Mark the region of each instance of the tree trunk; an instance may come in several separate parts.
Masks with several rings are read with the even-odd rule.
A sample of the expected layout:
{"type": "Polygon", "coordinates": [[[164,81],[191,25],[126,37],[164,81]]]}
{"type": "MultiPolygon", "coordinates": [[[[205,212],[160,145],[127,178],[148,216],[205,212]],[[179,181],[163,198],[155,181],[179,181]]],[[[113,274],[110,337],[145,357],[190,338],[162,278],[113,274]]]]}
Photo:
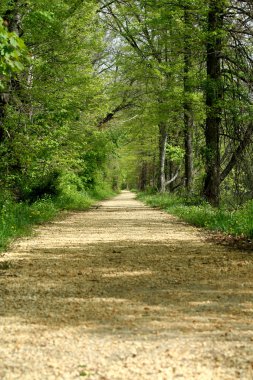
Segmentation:
{"type": "Polygon", "coordinates": [[[166,153],[166,149],[168,136],[167,127],[166,123],[160,121],[159,126],[159,173],[158,186],[158,190],[162,193],[166,191],[166,175],[165,171],[166,153]]]}
{"type": "Polygon", "coordinates": [[[191,89],[189,83],[189,74],[191,62],[191,52],[189,42],[189,36],[188,32],[189,22],[189,13],[187,7],[184,12],[185,31],[184,52],[184,133],[185,155],[184,159],[185,163],[185,185],[187,193],[191,193],[192,189],[193,179],[193,159],[192,136],[193,131],[192,110],[191,103],[189,98],[189,94],[191,89]]]}
{"type": "Polygon", "coordinates": [[[233,153],[227,165],[222,172],[220,176],[220,182],[223,182],[242,157],[243,154],[246,148],[252,143],[253,127],[253,123],[251,122],[250,122],[238,146],[234,152],[233,153]]]}
{"type": "Polygon", "coordinates": [[[145,191],[147,186],[147,182],[148,172],[147,162],[143,162],[141,166],[140,176],[139,181],[139,190],[141,191],[145,191]]]}
{"type": "Polygon", "coordinates": [[[221,35],[223,24],[223,9],[222,0],[210,0],[208,18],[208,31],[207,54],[207,79],[206,98],[207,114],[205,131],[206,153],[206,168],[204,188],[203,194],[209,203],[216,207],[219,205],[220,189],[220,128],[222,117],[221,98],[222,100],[221,67],[221,58],[222,42],[221,35]]]}
{"type": "Polygon", "coordinates": [[[193,158],[192,137],[192,122],[188,112],[190,112],[185,104],[184,111],[184,118],[185,130],[184,134],[185,134],[184,138],[185,142],[185,187],[189,195],[192,192],[193,178],[193,158]]]}

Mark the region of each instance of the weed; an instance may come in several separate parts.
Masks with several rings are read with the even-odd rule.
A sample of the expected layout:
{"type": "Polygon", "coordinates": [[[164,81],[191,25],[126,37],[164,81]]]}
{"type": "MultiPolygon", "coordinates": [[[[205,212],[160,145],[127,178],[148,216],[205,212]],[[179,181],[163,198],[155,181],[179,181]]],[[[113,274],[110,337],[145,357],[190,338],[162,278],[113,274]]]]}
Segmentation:
{"type": "Polygon", "coordinates": [[[39,224],[52,220],[62,209],[73,210],[85,210],[95,203],[99,200],[113,195],[113,192],[106,188],[102,188],[87,192],[83,188],[79,191],[75,188],[67,188],[57,197],[47,197],[30,204],[26,202],[15,203],[11,198],[2,199],[0,198],[0,251],[6,249],[10,241],[17,237],[28,235],[32,230],[32,225],[39,224]]]}
{"type": "Polygon", "coordinates": [[[185,198],[176,196],[172,194],[157,194],[149,195],[151,194],[139,193],[138,198],[153,207],[158,207],[165,210],[165,211],[177,216],[190,223],[199,227],[203,227],[210,230],[219,231],[236,236],[242,236],[251,239],[253,238],[253,201],[249,201],[241,207],[235,210],[229,210],[222,208],[217,209],[212,207],[199,198],[185,198]]]}
{"type": "Polygon", "coordinates": [[[88,370],[86,365],[81,365],[79,366],[81,369],[79,373],[79,376],[82,377],[86,377],[90,376],[89,377],[93,374],[92,372],[88,370]]]}

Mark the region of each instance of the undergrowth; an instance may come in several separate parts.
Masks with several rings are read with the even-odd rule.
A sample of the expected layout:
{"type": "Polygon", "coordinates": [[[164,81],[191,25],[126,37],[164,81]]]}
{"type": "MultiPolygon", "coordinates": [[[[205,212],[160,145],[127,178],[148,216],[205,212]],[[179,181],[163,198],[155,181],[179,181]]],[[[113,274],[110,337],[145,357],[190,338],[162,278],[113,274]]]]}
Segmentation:
{"type": "Polygon", "coordinates": [[[84,210],[88,208],[99,200],[111,197],[114,193],[107,187],[98,187],[91,191],[77,191],[74,189],[69,189],[63,192],[56,197],[47,197],[38,200],[31,204],[27,202],[20,202],[18,203],[6,195],[0,194],[0,251],[6,249],[9,243],[15,238],[30,234],[32,230],[32,225],[43,223],[53,219],[62,210],[84,210]]]}
{"type": "Polygon", "coordinates": [[[215,231],[220,231],[224,233],[236,236],[239,236],[251,239],[253,238],[253,201],[249,201],[239,208],[234,210],[228,210],[225,208],[221,208],[217,209],[212,207],[208,204],[200,199],[196,198],[179,197],[172,194],[153,194],[139,193],[138,198],[153,207],[158,207],[170,213],[179,217],[193,225],[215,231]]]}

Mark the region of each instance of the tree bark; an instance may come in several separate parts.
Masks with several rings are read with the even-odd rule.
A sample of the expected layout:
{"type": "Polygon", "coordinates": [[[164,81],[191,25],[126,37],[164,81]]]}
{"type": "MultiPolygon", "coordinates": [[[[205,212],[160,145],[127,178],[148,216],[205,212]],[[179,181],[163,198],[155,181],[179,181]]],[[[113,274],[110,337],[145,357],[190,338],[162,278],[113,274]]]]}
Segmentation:
{"type": "Polygon", "coordinates": [[[189,43],[188,26],[189,28],[189,15],[187,7],[184,12],[185,31],[184,52],[184,134],[185,156],[184,160],[185,162],[185,186],[187,193],[191,193],[192,189],[193,181],[193,157],[192,138],[193,128],[192,113],[191,104],[189,98],[189,94],[191,89],[189,83],[189,74],[191,62],[191,53],[189,43]]]}
{"type": "Polygon", "coordinates": [[[147,162],[143,162],[141,166],[140,174],[139,185],[139,190],[141,191],[145,191],[147,186],[147,182],[148,172],[147,162]]]}
{"type": "Polygon", "coordinates": [[[221,103],[222,97],[221,58],[222,42],[221,33],[223,25],[223,9],[222,0],[210,0],[209,4],[208,23],[207,61],[207,79],[206,100],[207,114],[205,132],[206,154],[206,162],[204,190],[203,192],[205,197],[209,203],[216,207],[219,205],[220,191],[220,129],[222,118],[222,110],[221,103]]]}
{"type": "Polygon", "coordinates": [[[166,123],[160,121],[159,126],[159,171],[158,186],[159,192],[161,192],[162,193],[166,191],[166,176],[165,171],[166,153],[166,149],[168,137],[167,127],[166,123]]]}

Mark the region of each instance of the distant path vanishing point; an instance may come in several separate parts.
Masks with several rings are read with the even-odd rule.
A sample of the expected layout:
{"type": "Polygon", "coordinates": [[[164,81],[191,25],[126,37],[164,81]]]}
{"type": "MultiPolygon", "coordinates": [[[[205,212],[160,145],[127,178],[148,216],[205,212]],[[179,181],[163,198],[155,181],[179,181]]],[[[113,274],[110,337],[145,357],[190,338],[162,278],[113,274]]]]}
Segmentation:
{"type": "Polygon", "coordinates": [[[72,212],[62,216],[53,222],[36,228],[35,236],[17,241],[9,252],[0,257],[0,380],[24,379],[45,380],[65,379],[116,380],[216,380],[253,379],[253,255],[207,242],[202,231],[190,226],[159,210],[149,208],[133,198],[135,194],[125,191],[113,199],[106,201],[86,212],[72,212]]]}

